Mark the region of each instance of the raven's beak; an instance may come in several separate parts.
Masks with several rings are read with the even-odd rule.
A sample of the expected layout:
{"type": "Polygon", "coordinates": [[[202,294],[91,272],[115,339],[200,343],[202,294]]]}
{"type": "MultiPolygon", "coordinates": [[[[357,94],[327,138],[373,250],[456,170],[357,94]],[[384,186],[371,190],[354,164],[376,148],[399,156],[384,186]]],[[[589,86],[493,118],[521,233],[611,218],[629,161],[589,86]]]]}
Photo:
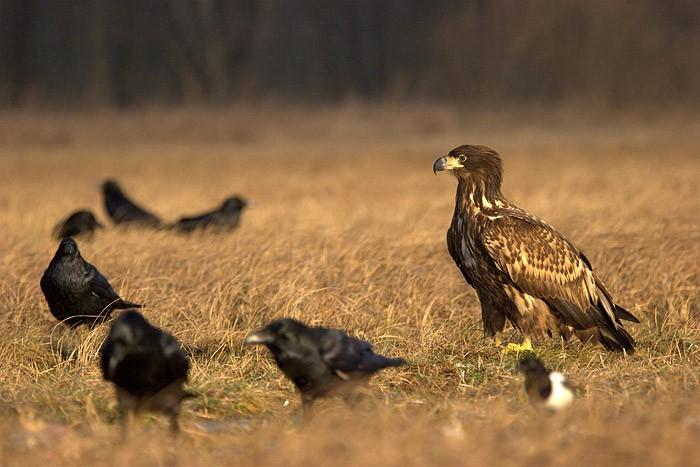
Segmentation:
{"type": "Polygon", "coordinates": [[[244,344],[248,345],[269,344],[274,342],[274,335],[270,331],[265,328],[260,329],[255,331],[248,335],[244,340],[244,344]]]}

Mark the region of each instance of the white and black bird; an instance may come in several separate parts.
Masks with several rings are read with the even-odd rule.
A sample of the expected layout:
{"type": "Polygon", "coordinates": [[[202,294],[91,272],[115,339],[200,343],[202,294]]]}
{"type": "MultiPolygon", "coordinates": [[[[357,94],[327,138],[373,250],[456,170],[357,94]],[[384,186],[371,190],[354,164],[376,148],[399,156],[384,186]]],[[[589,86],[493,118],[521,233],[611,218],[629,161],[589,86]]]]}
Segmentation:
{"type": "Polygon", "coordinates": [[[163,413],[169,417],[171,430],[176,433],[179,429],[178,421],[182,400],[194,396],[183,388],[188,378],[189,362],[178,341],[171,335],[150,324],[141,314],[133,310],[127,310],[116,319],[101,349],[101,367],[104,379],[114,383],[122,421],[126,423],[129,415],[144,412],[152,412],[163,413]]]}
{"type": "Polygon", "coordinates": [[[566,377],[562,373],[555,371],[549,371],[540,360],[530,354],[519,361],[519,370],[525,374],[525,391],[531,403],[536,407],[542,407],[553,412],[558,412],[570,406],[574,400],[574,392],[573,388],[566,377]]]}
{"type": "Polygon", "coordinates": [[[264,345],[270,350],[279,368],[294,384],[300,392],[303,406],[309,408],[315,399],[335,394],[350,395],[359,387],[364,386],[374,374],[384,368],[400,366],[407,362],[401,358],[389,358],[375,354],[370,343],[348,336],[344,331],[319,327],[311,327],[291,318],[284,318],[273,321],[266,326],[252,333],[245,339],[245,343],[264,345]]]}
{"type": "Polygon", "coordinates": [[[55,254],[41,278],[40,286],[52,314],[59,320],[73,327],[85,324],[91,327],[108,319],[114,309],[139,308],[143,305],[124,300],[116,293],[107,280],[94,266],[83,259],[74,238],[66,238],[61,241],[55,254]]]}

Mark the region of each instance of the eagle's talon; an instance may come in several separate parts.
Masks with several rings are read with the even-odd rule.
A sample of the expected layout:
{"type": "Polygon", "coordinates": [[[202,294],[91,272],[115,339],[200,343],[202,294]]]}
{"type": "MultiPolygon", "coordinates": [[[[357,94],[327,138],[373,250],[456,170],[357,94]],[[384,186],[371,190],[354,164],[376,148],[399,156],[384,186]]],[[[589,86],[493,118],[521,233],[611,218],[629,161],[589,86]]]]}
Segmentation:
{"type": "Polygon", "coordinates": [[[530,338],[525,338],[522,344],[513,343],[509,343],[502,349],[502,353],[506,354],[510,353],[514,353],[518,356],[520,353],[533,352],[534,350],[530,338]]]}

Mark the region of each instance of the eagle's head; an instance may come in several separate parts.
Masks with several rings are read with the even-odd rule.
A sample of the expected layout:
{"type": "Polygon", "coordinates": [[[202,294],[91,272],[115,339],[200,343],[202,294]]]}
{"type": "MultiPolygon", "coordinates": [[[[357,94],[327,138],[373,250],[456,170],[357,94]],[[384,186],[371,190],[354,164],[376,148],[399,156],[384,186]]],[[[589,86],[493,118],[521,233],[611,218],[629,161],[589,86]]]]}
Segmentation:
{"type": "Polygon", "coordinates": [[[486,146],[474,145],[462,145],[451,150],[448,155],[438,158],[433,165],[434,174],[440,171],[450,171],[459,179],[480,179],[490,183],[495,183],[499,188],[502,180],[502,163],[499,154],[494,150],[486,146]]]}

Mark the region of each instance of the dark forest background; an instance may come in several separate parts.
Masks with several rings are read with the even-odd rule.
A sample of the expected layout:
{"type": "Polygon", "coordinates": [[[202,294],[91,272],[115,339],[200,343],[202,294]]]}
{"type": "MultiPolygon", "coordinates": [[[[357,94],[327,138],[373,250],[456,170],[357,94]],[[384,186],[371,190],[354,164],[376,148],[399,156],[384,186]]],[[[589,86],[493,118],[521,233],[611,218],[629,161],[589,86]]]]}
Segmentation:
{"type": "Polygon", "coordinates": [[[570,102],[623,106],[691,106],[700,103],[700,1],[694,0],[237,0],[0,0],[0,106],[128,106],[152,104],[224,104],[242,99],[284,99],[307,102],[329,102],[352,98],[371,100],[396,99],[431,99],[455,102],[475,102],[558,104],[570,102]]]}

